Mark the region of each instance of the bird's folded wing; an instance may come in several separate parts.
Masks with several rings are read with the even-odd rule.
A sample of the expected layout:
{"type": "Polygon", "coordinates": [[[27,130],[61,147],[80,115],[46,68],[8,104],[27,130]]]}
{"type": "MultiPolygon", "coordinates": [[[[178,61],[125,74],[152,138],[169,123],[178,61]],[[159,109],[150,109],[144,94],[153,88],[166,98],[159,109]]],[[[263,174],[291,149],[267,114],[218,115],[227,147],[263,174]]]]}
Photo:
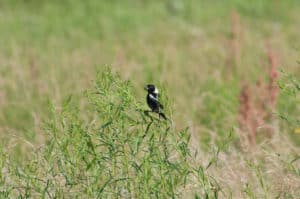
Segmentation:
{"type": "Polygon", "coordinates": [[[157,98],[150,94],[151,95],[149,95],[151,99],[157,103],[162,110],[164,108],[162,104],[159,102],[157,98]]]}

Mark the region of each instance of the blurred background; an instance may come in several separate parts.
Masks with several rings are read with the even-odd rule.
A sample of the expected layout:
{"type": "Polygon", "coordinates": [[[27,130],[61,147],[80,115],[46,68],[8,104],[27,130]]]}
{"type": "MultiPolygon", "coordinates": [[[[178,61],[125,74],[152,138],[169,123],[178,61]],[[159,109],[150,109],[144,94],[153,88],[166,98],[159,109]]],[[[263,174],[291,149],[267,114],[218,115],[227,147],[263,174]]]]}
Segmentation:
{"type": "Polygon", "coordinates": [[[299,134],[294,133],[295,126],[281,120],[278,116],[282,113],[294,119],[299,119],[299,98],[281,94],[276,86],[278,81],[287,74],[292,74],[299,79],[300,73],[299,60],[300,38],[300,2],[296,0],[254,0],[250,1],[236,0],[225,1],[215,0],[84,0],[0,0],[0,133],[2,146],[10,148],[11,153],[19,157],[24,154],[29,145],[37,146],[45,142],[45,136],[42,129],[43,123],[50,114],[49,102],[59,103],[71,94],[80,101],[84,99],[83,91],[91,87],[96,71],[109,66],[125,80],[130,80],[135,89],[137,97],[142,103],[145,99],[144,85],[148,83],[156,84],[161,88],[165,103],[169,104],[168,114],[172,114],[175,125],[179,128],[189,126],[193,134],[197,136],[204,146],[212,140],[216,141],[233,128],[250,132],[259,125],[267,126],[273,132],[285,134],[299,145],[300,141],[299,134]],[[254,114],[247,111],[248,96],[254,96],[258,113],[267,114],[254,124],[244,115],[254,114]],[[259,98],[260,94],[272,97],[267,99],[259,98]]]}

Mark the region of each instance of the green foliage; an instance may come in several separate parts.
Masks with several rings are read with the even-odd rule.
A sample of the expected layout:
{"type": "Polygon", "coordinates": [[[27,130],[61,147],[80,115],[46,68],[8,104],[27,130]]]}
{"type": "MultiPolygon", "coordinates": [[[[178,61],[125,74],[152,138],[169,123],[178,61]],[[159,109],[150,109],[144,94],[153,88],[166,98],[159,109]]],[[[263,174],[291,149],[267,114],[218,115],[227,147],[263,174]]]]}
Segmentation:
{"type": "Polygon", "coordinates": [[[269,44],[293,76],[283,74],[284,78],[279,84],[282,88],[276,112],[283,119],[275,134],[285,137],[288,132],[294,141],[300,144],[299,135],[293,132],[299,126],[299,71],[294,62],[299,53],[293,48],[299,46],[299,0],[274,1],[214,0],[71,0],[2,0],[0,8],[1,45],[0,50],[0,125],[1,146],[0,153],[0,198],[66,198],[70,197],[101,198],[127,197],[136,198],[183,198],[187,195],[191,198],[228,198],[242,195],[249,198],[260,198],[266,195],[270,197],[297,198],[297,183],[293,183],[299,176],[299,154],[292,144],[282,145],[283,141],[275,144],[271,154],[266,154],[257,146],[259,155],[271,160],[276,166],[253,162],[245,167],[245,158],[250,154],[244,153],[242,143],[232,134],[238,148],[227,147],[227,134],[235,130],[237,120],[238,94],[243,79],[253,83],[264,70],[262,66],[266,60],[265,43],[269,44]],[[162,95],[161,99],[173,123],[153,121],[142,112],[146,107],[141,85],[152,82],[159,86],[162,95]],[[120,72],[122,78],[108,70],[98,73],[93,88],[82,95],[82,90],[90,87],[90,80],[95,78],[96,66],[110,63],[114,71],[120,72]],[[232,70],[230,60],[236,57],[231,52],[234,37],[238,45],[236,50],[241,62],[232,70]],[[279,176],[274,180],[270,171],[279,176]],[[282,184],[284,178],[288,178],[288,183],[282,184]],[[237,14],[236,19],[232,19],[233,12],[237,14]],[[235,175],[244,177],[232,179],[235,175]],[[49,111],[49,98],[52,102],[49,111]],[[282,154],[279,159],[276,154],[282,154]],[[201,161],[195,161],[200,156],[201,161]]]}
{"type": "Polygon", "coordinates": [[[300,80],[293,75],[285,73],[286,72],[282,71],[282,77],[278,83],[279,86],[281,90],[281,92],[278,104],[278,115],[281,119],[283,121],[282,124],[283,128],[288,129],[290,135],[296,143],[299,143],[300,141],[298,134],[295,134],[296,129],[300,128],[299,108],[298,106],[300,102],[300,80]],[[285,103],[288,101],[290,103],[285,103]]]}
{"type": "Polygon", "coordinates": [[[10,180],[6,182],[7,178],[2,177],[6,192],[11,197],[39,197],[60,198],[64,197],[105,198],[181,198],[182,192],[191,182],[191,177],[195,176],[200,180],[194,184],[204,188],[205,198],[215,198],[219,190],[214,190],[214,184],[206,174],[206,170],[202,167],[195,169],[190,160],[191,156],[189,146],[190,135],[187,129],[176,132],[169,122],[146,118],[140,104],[133,95],[130,82],[122,80],[108,69],[98,74],[95,83],[95,88],[85,92],[89,103],[88,107],[81,111],[77,102],[70,96],[64,101],[59,112],[52,106],[52,116],[45,126],[48,137],[46,145],[33,154],[32,158],[23,166],[11,164],[10,180]],[[90,111],[93,112],[92,117],[83,119],[90,111]]]}

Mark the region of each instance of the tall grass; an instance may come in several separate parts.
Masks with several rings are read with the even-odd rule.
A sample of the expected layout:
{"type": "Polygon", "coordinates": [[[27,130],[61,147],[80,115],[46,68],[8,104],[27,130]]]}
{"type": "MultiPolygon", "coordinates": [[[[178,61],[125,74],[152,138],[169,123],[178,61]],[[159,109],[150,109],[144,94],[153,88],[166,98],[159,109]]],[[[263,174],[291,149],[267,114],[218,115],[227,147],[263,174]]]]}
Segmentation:
{"type": "Polygon", "coordinates": [[[282,77],[278,83],[280,88],[281,88],[281,94],[282,98],[279,102],[278,118],[279,116],[283,122],[281,127],[287,129],[292,140],[297,143],[300,139],[297,133],[297,130],[300,126],[299,110],[300,96],[300,79],[295,76],[284,71],[281,72],[282,76],[282,77]],[[289,104],[285,103],[285,101],[289,101],[289,104]]]}
{"type": "Polygon", "coordinates": [[[52,107],[52,116],[47,122],[44,129],[47,133],[47,143],[39,149],[35,151],[27,162],[21,165],[17,165],[10,161],[8,157],[2,157],[2,168],[6,170],[2,178],[2,194],[9,197],[60,198],[64,197],[105,198],[180,198],[188,186],[196,186],[203,187],[205,194],[210,198],[214,198],[218,191],[213,189],[212,184],[203,167],[196,168],[190,163],[191,154],[189,148],[190,135],[187,129],[176,132],[170,123],[151,119],[145,116],[143,111],[144,107],[133,95],[130,82],[121,80],[118,76],[113,75],[109,69],[104,72],[99,73],[95,82],[95,88],[86,92],[88,104],[83,110],[79,110],[79,105],[69,97],[63,103],[59,111],[52,107]],[[192,183],[190,177],[194,177],[200,181],[192,183]]]}
{"type": "Polygon", "coordinates": [[[299,1],[294,0],[278,1],[268,1],[254,0],[250,2],[238,0],[218,1],[194,0],[108,1],[86,0],[47,1],[27,0],[2,0],[0,8],[0,134],[1,142],[0,155],[0,193],[2,198],[66,198],[70,197],[101,198],[239,198],[299,198],[299,134],[295,133],[299,126],[299,66],[294,61],[300,58],[297,49],[299,45],[299,1]],[[272,129],[272,138],[258,137],[256,145],[249,147],[246,137],[249,132],[239,120],[239,93],[245,81],[251,88],[252,109],[262,110],[258,118],[253,114],[247,124],[267,114],[263,123],[252,125],[254,133],[272,129]],[[152,120],[142,113],[146,108],[142,86],[148,83],[159,85],[166,111],[172,122],[152,120]],[[277,77],[272,79],[268,72],[264,74],[263,66],[271,65],[272,56],[279,63],[275,65],[294,75],[279,74],[281,92],[277,96],[277,77]],[[111,70],[104,71],[100,65],[111,64],[111,70]],[[272,53],[266,49],[266,43],[271,47],[272,53]],[[101,72],[95,77],[97,67],[101,72]],[[263,81],[256,81],[261,74],[263,81]],[[269,64],[265,50],[269,55],[269,64]],[[255,82],[261,82],[261,88],[255,82]]]}
{"type": "Polygon", "coordinates": [[[144,114],[145,104],[136,98],[129,81],[124,81],[107,69],[98,73],[92,89],[87,90],[84,94],[86,103],[80,104],[70,96],[58,107],[51,105],[51,116],[44,125],[44,130],[47,135],[47,142],[30,154],[28,160],[23,162],[16,162],[7,155],[7,149],[2,148],[0,162],[2,172],[1,177],[1,196],[8,198],[97,198],[238,198],[267,198],[282,197],[297,198],[299,191],[299,149],[292,146],[289,141],[279,136],[258,146],[254,150],[241,152],[241,148],[233,145],[232,131],[221,143],[218,147],[212,145],[209,151],[202,151],[195,140],[195,135],[191,134],[188,128],[177,131],[170,121],[159,121],[154,114],[152,119],[144,114]]]}

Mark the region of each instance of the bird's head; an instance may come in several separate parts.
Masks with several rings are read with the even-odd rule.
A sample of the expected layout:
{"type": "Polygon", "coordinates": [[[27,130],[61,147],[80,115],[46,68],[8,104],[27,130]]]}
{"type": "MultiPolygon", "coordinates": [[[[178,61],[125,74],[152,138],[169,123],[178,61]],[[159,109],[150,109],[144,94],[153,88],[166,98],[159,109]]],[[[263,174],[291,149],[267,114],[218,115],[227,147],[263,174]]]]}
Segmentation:
{"type": "Polygon", "coordinates": [[[158,90],[153,84],[149,84],[145,86],[145,90],[149,92],[147,93],[158,94],[158,90]]]}

